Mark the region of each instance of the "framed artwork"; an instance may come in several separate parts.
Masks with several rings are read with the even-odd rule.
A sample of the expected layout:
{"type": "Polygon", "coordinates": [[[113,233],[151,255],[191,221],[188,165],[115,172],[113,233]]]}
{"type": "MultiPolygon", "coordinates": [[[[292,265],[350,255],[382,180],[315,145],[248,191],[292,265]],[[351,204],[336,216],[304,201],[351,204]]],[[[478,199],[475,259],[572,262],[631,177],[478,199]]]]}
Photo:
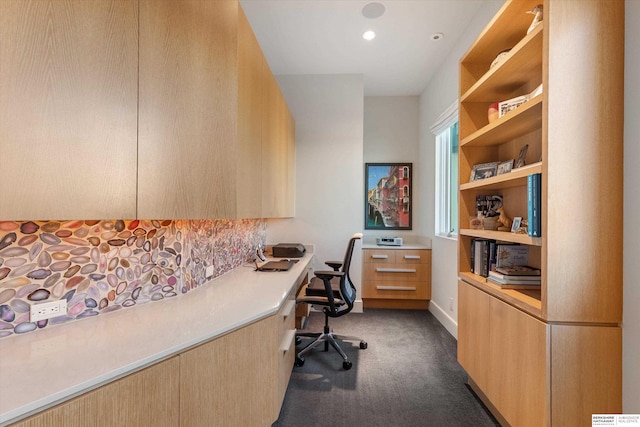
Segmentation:
{"type": "Polygon", "coordinates": [[[517,159],[516,159],[514,168],[518,168],[524,166],[526,164],[525,160],[528,149],[528,144],[527,144],[522,147],[520,151],[517,159]]]}
{"type": "Polygon", "coordinates": [[[365,229],[390,230],[412,230],[412,163],[365,163],[365,229]]]}
{"type": "Polygon", "coordinates": [[[477,164],[473,166],[471,172],[470,181],[474,181],[492,177],[497,175],[497,169],[499,162],[491,162],[489,163],[477,164]]]}
{"type": "Polygon", "coordinates": [[[513,158],[512,160],[507,161],[499,163],[497,167],[497,173],[498,175],[511,172],[514,162],[513,158]]]}
{"type": "Polygon", "coordinates": [[[515,217],[513,220],[511,231],[515,233],[521,225],[522,219],[522,217],[515,217]]]}

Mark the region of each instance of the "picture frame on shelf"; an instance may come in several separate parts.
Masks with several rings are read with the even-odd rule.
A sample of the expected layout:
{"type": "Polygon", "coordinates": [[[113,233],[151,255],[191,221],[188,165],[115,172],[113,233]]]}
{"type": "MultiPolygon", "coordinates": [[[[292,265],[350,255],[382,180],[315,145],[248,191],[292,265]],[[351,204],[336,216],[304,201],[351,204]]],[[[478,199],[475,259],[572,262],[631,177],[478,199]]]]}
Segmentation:
{"type": "Polygon", "coordinates": [[[528,149],[528,144],[525,144],[521,149],[519,153],[518,157],[515,162],[514,168],[521,168],[519,167],[525,166],[526,162],[525,160],[528,149]]]}
{"type": "Polygon", "coordinates": [[[497,175],[499,175],[511,172],[514,163],[514,159],[513,159],[506,161],[502,162],[497,165],[497,175]]]}
{"type": "Polygon", "coordinates": [[[514,217],[511,229],[511,232],[515,233],[521,225],[522,219],[522,217],[514,217]]]}
{"type": "Polygon", "coordinates": [[[470,181],[474,181],[489,178],[497,175],[497,169],[499,162],[488,162],[490,163],[477,164],[472,167],[470,178],[470,181]]]}

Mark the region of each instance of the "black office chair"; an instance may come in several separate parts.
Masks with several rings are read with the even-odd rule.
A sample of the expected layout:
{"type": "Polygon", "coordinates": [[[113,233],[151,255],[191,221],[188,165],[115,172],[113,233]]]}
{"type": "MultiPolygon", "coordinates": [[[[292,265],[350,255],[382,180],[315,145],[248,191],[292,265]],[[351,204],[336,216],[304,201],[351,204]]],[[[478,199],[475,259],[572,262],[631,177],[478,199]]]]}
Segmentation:
{"type": "Polygon", "coordinates": [[[296,354],[295,366],[303,366],[305,354],[320,344],[324,342],[324,351],[328,351],[329,343],[343,357],[343,369],[348,370],[353,366],[347,356],[335,340],[360,341],[360,349],[367,349],[367,344],[364,340],[354,337],[334,334],[331,330],[328,321],[329,317],[339,317],[351,312],[356,296],[356,289],[349,276],[349,270],[356,240],[363,238],[361,233],[356,233],[350,238],[343,262],[337,261],[327,261],[327,265],[333,268],[333,271],[315,271],[312,280],[301,290],[296,302],[324,306],[323,311],[326,318],[323,333],[315,333],[297,332],[296,337],[296,343],[301,342],[301,337],[316,338],[296,354]]]}

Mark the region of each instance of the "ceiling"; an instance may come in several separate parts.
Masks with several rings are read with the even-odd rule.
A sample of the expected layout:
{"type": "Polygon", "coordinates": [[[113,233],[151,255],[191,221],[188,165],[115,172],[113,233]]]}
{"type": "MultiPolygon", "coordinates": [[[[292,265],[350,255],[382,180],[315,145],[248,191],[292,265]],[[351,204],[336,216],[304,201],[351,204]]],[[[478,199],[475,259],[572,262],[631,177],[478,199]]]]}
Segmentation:
{"type": "Polygon", "coordinates": [[[243,8],[274,74],[362,74],[364,78],[365,96],[419,95],[448,54],[475,14],[483,4],[483,0],[239,0],[243,8]],[[363,7],[371,2],[382,3],[385,12],[379,18],[368,18],[363,15],[363,7]],[[365,30],[374,30],[377,36],[371,41],[363,40],[362,35],[365,30]],[[444,37],[433,41],[434,33],[442,33],[444,37]]]}

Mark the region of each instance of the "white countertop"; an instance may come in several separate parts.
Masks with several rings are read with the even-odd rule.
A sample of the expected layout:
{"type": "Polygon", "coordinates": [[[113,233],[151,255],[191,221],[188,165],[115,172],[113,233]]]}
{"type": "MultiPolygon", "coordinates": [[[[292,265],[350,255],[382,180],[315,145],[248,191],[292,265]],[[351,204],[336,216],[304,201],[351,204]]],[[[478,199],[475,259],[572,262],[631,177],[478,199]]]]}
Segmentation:
{"type": "Polygon", "coordinates": [[[386,249],[397,250],[420,249],[431,249],[430,245],[419,243],[402,243],[404,244],[399,246],[383,245],[378,245],[374,243],[362,243],[362,249],[386,249]]]}
{"type": "Polygon", "coordinates": [[[150,365],[191,347],[268,316],[276,313],[295,283],[310,264],[313,254],[309,252],[287,272],[258,272],[251,268],[241,266],[183,295],[68,323],[0,340],[0,426],[4,426],[150,365]]]}

